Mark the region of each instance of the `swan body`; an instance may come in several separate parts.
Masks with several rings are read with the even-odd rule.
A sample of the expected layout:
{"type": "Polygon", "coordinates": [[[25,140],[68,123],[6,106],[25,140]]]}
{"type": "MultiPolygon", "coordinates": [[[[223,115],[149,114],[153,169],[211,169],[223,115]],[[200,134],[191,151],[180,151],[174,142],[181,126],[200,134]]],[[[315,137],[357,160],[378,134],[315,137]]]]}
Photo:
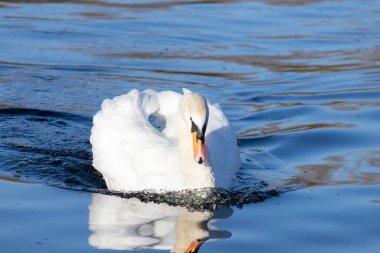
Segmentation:
{"type": "Polygon", "coordinates": [[[101,173],[109,189],[119,191],[162,190],[177,190],[213,187],[230,188],[235,173],[240,166],[240,157],[235,134],[227,119],[217,105],[210,104],[200,95],[184,89],[184,94],[168,91],[157,92],[152,90],[146,90],[142,92],[132,89],[129,93],[110,99],[104,100],[100,110],[94,117],[90,140],[92,146],[94,167],[101,173]],[[152,125],[150,116],[155,116],[156,121],[165,125],[160,129],[152,125]]]}

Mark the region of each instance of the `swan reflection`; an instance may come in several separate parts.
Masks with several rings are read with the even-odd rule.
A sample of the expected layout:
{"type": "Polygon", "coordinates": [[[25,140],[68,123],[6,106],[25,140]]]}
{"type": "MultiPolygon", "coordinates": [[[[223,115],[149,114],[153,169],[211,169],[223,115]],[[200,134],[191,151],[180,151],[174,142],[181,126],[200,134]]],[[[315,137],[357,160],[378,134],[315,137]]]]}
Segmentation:
{"type": "Polygon", "coordinates": [[[143,249],[145,248],[163,250],[163,249],[178,253],[189,252],[196,252],[204,241],[231,237],[231,233],[227,231],[221,230],[214,225],[217,220],[229,218],[233,212],[231,208],[225,208],[212,212],[207,211],[203,212],[190,212],[186,208],[170,206],[166,204],[144,203],[135,198],[127,199],[114,196],[99,194],[93,194],[91,203],[89,207],[89,228],[91,232],[89,239],[89,244],[94,247],[101,249],[130,250],[143,249]]]}

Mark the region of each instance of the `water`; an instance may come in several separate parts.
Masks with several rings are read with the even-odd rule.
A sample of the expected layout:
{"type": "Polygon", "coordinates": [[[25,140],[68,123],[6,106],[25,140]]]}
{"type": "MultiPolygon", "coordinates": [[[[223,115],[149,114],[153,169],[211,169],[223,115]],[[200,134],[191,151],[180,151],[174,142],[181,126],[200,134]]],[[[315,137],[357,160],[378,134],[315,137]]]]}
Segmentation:
{"type": "Polygon", "coordinates": [[[0,1],[0,177],[0,240],[3,250],[15,252],[84,252],[122,250],[152,252],[158,249],[181,251],[197,238],[205,240],[200,252],[228,251],[247,252],[379,252],[379,233],[380,133],[378,129],[380,121],[380,32],[380,4],[373,1],[110,1],[0,1]],[[182,87],[189,88],[220,104],[236,130],[241,148],[242,167],[234,186],[237,193],[219,195],[200,211],[193,199],[180,203],[173,198],[140,194],[120,198],[107,192],[101,178],[91,166],[91,148],[89,142],[92,116],[98,111],[102,100],[128,92],[131,88],[180,91],[182,87]]]}

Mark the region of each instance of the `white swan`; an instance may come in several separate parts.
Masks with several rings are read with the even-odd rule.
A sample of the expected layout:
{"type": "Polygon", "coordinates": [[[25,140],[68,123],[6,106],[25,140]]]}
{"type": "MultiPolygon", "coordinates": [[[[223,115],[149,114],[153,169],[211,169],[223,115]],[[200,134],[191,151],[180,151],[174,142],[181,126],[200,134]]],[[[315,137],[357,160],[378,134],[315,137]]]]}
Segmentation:
{"type": "Polygon", "coordinates": [[[208,187],[221,187],[226,189],[230,188],[235,172],[240,168],[240,157],[235,134],[228,121],[217,105],[210,104],[200,95],[184,89],[184,95],[170,91],[156,92],[152,90],[146,90],[142,92],[133,89],[127,94],[104,100],[100,110],[94,117],[90,140],[93,153],[93,165],[103,176],[108,188],[112,190],[122,191],[159,190],[178,190],[208,187]],[[152,125],[149,120],[150,115],[155,115],[157,121],[163,123],[164,127],[160,130],[152,125]]]}

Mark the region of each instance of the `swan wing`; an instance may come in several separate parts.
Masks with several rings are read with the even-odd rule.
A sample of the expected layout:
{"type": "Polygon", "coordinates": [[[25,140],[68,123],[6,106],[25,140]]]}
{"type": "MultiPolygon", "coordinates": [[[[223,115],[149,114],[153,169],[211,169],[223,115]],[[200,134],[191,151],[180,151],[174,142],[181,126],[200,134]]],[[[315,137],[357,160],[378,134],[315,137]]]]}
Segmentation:
{"type": "Polygon", "coordinates": [[[154,189],[173,190],[180,189],[182,181],[179,165],[178,152],[175,138],[169,138],[173,133],[175,127],[171,126],[171,113],[165,114],[164,109],[170,102],[162,103],[166,94],[159,94],[149,90],[142,92],[133,90],[128,93],[111,99],[106,99],[102,104],[102,108],[94,117],[90,140],[93,148],[93,164],[96,169],[102,173],[109,189],[114,190],[135,191],[147,189],[154,189]],[[162,133],[154,127],[148,120],[149,116],[156,113],[161,113],[160,116],[169,119],[162,133]]]}
{"type": "Polygon", "coordinates": [[[206,141],[211,162],[217,185],[215,186],[223,188],[230,189],[232,178],[234,178],[235,174],[240,167],[240,152],[234,130],[223,112],[217,104],[210,104],[208,101],[209,113],[209,118],[206,136],[206,141]]]}

